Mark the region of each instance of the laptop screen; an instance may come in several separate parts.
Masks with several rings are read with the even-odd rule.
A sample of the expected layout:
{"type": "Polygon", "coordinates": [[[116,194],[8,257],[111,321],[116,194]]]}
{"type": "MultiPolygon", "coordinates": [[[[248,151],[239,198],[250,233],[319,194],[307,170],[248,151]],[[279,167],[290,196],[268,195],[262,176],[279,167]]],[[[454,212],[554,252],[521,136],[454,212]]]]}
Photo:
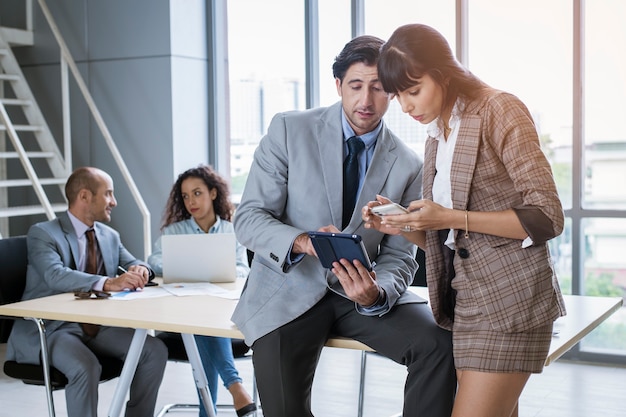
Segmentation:
{"type": "Polygon", "coordinates": [[[185,282],[204,282],[215,283],[234,282],[236,278],[236,239],[234,233],[215,233],[207,234],[163,235],[161,239],[162,249],[163,283],[185,282]]]}

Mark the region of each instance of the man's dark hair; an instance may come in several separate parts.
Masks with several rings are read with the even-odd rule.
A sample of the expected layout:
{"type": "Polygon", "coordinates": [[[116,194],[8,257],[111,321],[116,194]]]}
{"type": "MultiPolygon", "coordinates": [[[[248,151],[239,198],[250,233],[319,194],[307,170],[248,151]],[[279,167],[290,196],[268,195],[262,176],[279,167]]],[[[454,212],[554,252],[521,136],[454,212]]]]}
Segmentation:
{"type": "Polygon", "coordinates": [[[343,49],[335,59],[332,68],[334,77],[342,81],[347,71],[353,63],[361,62],[369,66],[375,66],[378,60],[380,47],[384,44],[383,40],[373,36],[363,35],[353,39],[345,45],[343,49]]]}

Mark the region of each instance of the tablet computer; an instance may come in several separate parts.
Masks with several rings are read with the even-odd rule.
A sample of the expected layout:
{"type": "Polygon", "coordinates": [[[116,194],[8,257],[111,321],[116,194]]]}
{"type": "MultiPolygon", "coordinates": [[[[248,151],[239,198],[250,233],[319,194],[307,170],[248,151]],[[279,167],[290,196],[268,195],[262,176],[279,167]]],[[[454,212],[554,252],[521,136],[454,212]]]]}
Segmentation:
{"type": "Polygon", "coordinates": [[[320,261],[323,266],[328,269],[332,269],[332,263],[344,258],[350,261],[357,259],[370,271],[372,270],[372,265],[366,251],[360,235],[324,232],[309,231],[308,234],[320,261]]]}

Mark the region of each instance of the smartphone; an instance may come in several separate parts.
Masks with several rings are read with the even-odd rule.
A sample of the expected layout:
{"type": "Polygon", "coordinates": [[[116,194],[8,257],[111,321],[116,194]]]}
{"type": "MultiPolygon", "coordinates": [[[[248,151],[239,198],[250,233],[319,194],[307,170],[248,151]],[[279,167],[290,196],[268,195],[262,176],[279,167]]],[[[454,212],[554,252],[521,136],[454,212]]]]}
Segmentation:
{"type": "Polygon", "coordinates": [[[405,214],[410,212],[407,209],[396,203],[391,203],[372,207],[371,210],[375,215],[382,216],[392,214],[405,214]]]}

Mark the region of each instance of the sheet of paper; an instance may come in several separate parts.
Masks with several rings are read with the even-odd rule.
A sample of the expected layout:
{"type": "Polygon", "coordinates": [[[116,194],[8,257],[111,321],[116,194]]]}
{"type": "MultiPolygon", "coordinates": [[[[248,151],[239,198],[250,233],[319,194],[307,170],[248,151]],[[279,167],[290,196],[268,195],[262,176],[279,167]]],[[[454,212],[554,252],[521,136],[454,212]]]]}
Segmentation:
{"type": "Polygon", "coordinates": [[[167,296],[171,296],[171,293],[167,291],[163,288],[159,286],[158,287],[146,287],[139,291],[130,291],[112,292],[110,300],[127,300],[142,299],[162,297],[167,296]]]}
{"type": "Polygon", "coordinates": [[[161,288],[176,296],[203,295],[208,295],[235,300],[239,299],[241,293],[241,289],[231,290],[227,290],[217,285],[209,283],[173,283],[169,284],[163,284],[161,288]]]}

